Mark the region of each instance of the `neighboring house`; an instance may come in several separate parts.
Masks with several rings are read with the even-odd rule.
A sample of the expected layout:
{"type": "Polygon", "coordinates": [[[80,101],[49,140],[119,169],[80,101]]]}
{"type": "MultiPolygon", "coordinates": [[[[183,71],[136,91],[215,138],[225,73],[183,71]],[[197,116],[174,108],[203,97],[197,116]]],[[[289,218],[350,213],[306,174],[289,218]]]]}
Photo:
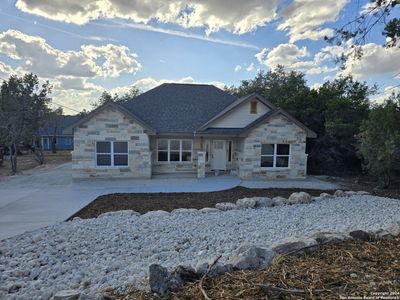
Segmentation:
{"type": "Polygon", "coordinates": [[[78,116],[74,116],[64,115],[56,118],[48,123],[45,127],[40,130],[41,144],[43,150],[52,150],[53,144],[54,142],[56,150],[74,150],[73,141],[73,134],[63,134],[63,129],[69,126],[81,118],[78,116]]]}
{"type": "Polygon", "coordinates": [[[171,84],[161,85],[121,105],[109,102],[95,110],[85,117],[65,128],[64,134],[74,134],[74,150],[72,154],[73,164],[73,178],[92,178],[96,177],[109,178],[149,178],[155,174],[181,173],[186,174],[196,174],[201,177],[214,170],[225,171],[243,178],[304,178],[306,174],[307,156],[305,152],[307,137],[315,138],[316,134],[284,111],[256,94],[250,95],[239,99],[211,85],[179,84],[171,84]]]}

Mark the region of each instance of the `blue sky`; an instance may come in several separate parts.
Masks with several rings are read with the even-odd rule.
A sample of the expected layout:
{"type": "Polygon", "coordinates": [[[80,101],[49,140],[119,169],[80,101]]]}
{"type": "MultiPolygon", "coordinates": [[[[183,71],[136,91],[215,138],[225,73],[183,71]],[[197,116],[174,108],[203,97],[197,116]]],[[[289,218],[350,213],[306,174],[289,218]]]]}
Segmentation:
{"type": "Polygon", "coordinates": [[[32,72],[53,84],[53,101],[75,110],[64,109],[66,114],[89,107],[99,96],[103,90],[120,93],[124,93],[133,85],[144,91],[164,82],[210,83],[218,86],[239,84],[240,80],[253,78],[259,70],[273,69],[279,64],[284,64],[286,68],[305,72],[309,85],[315,88],[320,84],[342,74],[351,74],[357,79],[378,84],[382,93],[375,98],[383,98],[385,91],[400,83],[400,49],[386,49],[382,45],[385,41],[378,29],[370,35],[364,50],[365,56],[359,61],[349,61],[343,71],[333,64],[333,56],[347,51],[348,46],[334,47],[327,44],[322,37],[332,34],[332,28],[338,27],[360,13],[367,1],[327,0],[294,0],[290,1],[240,0],[163,0],[141,1],[107,0],[4,0],[0,8],[0,77],[7,78],[10,74],[32,72]]]}

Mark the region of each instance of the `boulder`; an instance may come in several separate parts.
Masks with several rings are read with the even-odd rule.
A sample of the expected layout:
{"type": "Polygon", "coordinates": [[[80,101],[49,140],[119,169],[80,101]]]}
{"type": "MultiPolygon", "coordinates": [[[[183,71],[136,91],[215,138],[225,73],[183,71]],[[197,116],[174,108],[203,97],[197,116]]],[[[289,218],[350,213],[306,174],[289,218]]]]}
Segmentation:
{"type": "Polygon", "coordinates": [[[257,204],[257,201],[253,198],[244,198],[237,200],[236,205],[241,208],[255,208],[257,204]]]}
{"type": "Polygon", "coordinates": [[[184,283],[187,282],[192,282],[198,280],[201,276],[201,274],[197,273],[194,268],[193,268],[189,266],[183,266],[181,265],[177,267],[171,272],[172,277],[180,278],[184,283]]]}
{"type": "Polygon", "coordinates": [[[346,191],[344,192],[345,196],[352,196],[357,195],[357,192],[353,191],[346,191]]]}
{"type": "Polygon", "coordinates": [[[211,208],[205,207],[207,208],[203,208],[199,210],[199,212],[204,213],[213,213],[220,212],[220,210],[216,208],[211,208]]]}
{"type": "Polygon", "coordinates": [[[312,200],[311,195],[305,192],[294,192],[296,193],[292,193],[288,199],[289,204],[303,204],[312,202],[312,200]]]}
{"type": "MultiPolygon", "coordinates": [[[[233,270],[233,266],[230,264],[224,264],[220,262],[217,262],[211,269],[209,273],[207,273],[211,276],[215,276],[224,274],[233,270]]],[[[212,261],[200,261],[196,264],[195,268],[195,272],[200,275],[202,275],[206,273],[210,264],[212,264],[212,261]]]]}
{"type": "Polygon", "coordinates": [[[350,236],[356,240],[360,240],[365,241],[373,240],[374,239],[374,235],[368,232],[361,230],[354,230],[349,233],[350,236]]]}
{"type": "Polygon", "coordinates": [[[345,193],[341,190],[336,190],[334,194],[335,197],[344,197],[345,195],[345,193]]]}
{"type": "Polygon", "coordinates": [[[350,237],[346,235],[341,233],[327,232],[319,232],[315,234],[310,237],[316,240],[318,244],[323,244],[334,243],[344,241],[350,239],[350,237]]]}
{"type": "Polygon", "coordinates": [[[277,206],[284,205],[288,204],[288,200],[287,199],[283,197],[278,196],[273,198],[272,197],[273,205],[273,206],[277,206]]]}
{"type": "Polygon", "coordinates": [[[257,200],[256,201],[256,206],[257,208],[266,207],[272,207],[273,205],[273,200],[271,198],[265,197],[254,197],[253,199],[257,200]]]}
{"type": "Polygon", "coordinates": [[[261,268],[265,267],[269,265],[276,254],[273,250],[257,247],[252,245],[243,245],[236,250],[226,263],[230,264],[235,269],[254,269],[261,268]]]}
{"type": "Polygon", "coordinates": [[[77,290],[62,290],[60,291],[59,291],[54,295],[52,299],[55,300],[72,300],[79,299],[81,292],[77,290]]]}
{"type": "Polygon", "coordinates": [[[168,269],[157,264],[152,264],[149,268],[149,281],[150,289],[153,293],[157,293],[158,295],[165,296],[169,294],[173,291],[181,287],[184,283],[182,279],[178,276],[169,272],[168,269]]]}
{"type": "Polygon", "coordinates": [[[379,229],[379,230],[375,232],[375,235],[374,233],[376,239],[392,239],[394,236],[388,231],[383,229],[379,229]]]}
{"type": "Polygon", "coordinates": [[[215,209],[216,208],[222,211],[225,211],[238,209],[238,206],[236,204],[229,202],[221,202],[223,203],[218,203],[215,205],[215,209]]]}
{"type": "Polygon", "coordinates": [[[173,213],[180,213],[184,214],[193,213],[197,213],[198,211],[197,209],[189,208],[177,208],[179,209],[175,209],[170,212],[173,213]]]}
{"type": "Polygon", "coordinates": [[[326,193],[321,193],[319,197],[323,199],[329,198],[333,198],[333,195],[326,193]]]}
{"type": "Polygon", "coordinates": [[[391,235],[396,236],[400,235],[400,222],[398,222],[391,224],[387,229],[387,230],[391,235]]]}
{"type": "Polygon", "coordinates": [[[290,238],[279,241],[272,246],[272,250],[278,253],[286,255],[286,254],[299,253],[299,254],[304,252],[311,251],[317,248],[318,244],[316,240],[311,238],[290,238]]]}
{"type": "Polygon", "coordinates": [[[366,191],[357,191],[357,195],[370,195],[370,193],[366,191]]]}

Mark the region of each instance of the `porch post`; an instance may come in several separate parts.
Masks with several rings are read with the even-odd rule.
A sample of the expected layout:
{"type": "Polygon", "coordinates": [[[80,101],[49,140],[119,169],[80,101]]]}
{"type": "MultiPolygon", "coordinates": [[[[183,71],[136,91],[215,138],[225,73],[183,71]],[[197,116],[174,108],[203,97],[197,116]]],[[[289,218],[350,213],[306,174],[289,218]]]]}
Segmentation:
{"type": "Polygon", "coordinates": [[[197,178],[205,178],[205,160],[206,152],[200,151],[198,151],[197,154],[197,178]]]}

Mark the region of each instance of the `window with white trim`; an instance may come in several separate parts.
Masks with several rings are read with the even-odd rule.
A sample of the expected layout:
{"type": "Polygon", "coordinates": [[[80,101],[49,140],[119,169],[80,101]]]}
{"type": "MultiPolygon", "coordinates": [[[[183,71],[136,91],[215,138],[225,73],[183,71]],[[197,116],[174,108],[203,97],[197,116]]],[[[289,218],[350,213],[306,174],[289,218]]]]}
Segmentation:
{"type": "Polygon", "coordinates": [[[128,166],[128,142],[114,141],[97,141],[96,144],[96,162],[97,166],[128,166]]]}
{"type": "Polygon", "coordinates": [[[193,141],[191,140],[167,139],[157,139],[157,161],[162,162],[192,162],[193,141]]]}
{"type": "Polygon", "coordinates": [[[289,168],[290,150],[290,144],[261,144],[261,168],[289,168]]]}

